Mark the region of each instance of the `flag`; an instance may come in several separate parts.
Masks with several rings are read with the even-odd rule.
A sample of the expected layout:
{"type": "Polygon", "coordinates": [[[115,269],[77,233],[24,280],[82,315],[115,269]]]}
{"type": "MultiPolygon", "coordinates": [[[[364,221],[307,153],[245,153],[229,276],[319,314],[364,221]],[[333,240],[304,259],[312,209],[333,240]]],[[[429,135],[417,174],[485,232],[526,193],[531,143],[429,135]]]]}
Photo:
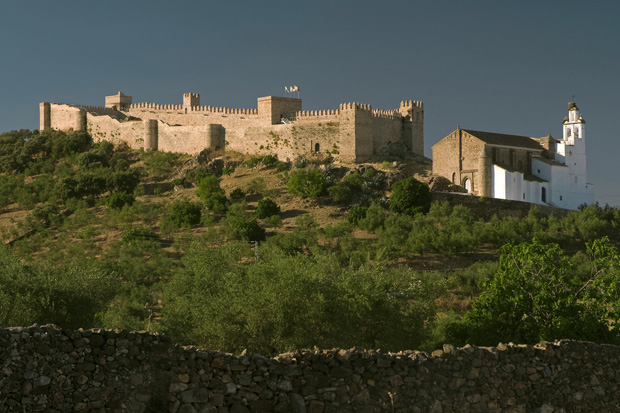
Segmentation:
{"type": "Polygon", "coordinates": [[[290,86],[289,89],[290,92],[293,92],[294,91],[294,87],[292,86],[290,86]]]}
{"type": "Polygon", "coordinates": [[[299,91],[299,88],[296,84],[294,87],[294,91],[299,91]]]}
{"type": "Polygon", "coordinates": [[[285,86],[285,92],[288,93],[289,92],[288,87],[285,86]]]}

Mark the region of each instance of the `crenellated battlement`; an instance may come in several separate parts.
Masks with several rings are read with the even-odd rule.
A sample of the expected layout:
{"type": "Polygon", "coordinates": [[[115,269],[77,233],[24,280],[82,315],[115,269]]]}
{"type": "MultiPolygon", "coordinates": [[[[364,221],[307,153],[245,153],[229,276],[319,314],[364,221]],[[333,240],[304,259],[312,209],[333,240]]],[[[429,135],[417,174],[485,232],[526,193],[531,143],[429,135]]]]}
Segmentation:
{"type": "Polygon", "coordinates": [[[402,108],[418,108],[423,109],[423,102],[419,101],[411,100],[407,101],[401,101],[400,106],[402,108]]]}
{"type": "Polygon", "coordinates": [[[130,109],[147,109],[161,111],[165,111],[176,110],[180,111],[183,110],[183,105],[178,105],[168,104],[164,105],[160,104],[143,102],[145,103],[138,103],[130,105],[130,109]]]}
{"type": "Polygon", "coordinates": [[[413,100],[401,101],[398,108],[387,110],[374,109],[370,104],[355,102],[341,103],[337,109],[317,110],[302,110],[302,101],[298,98],[278,96],[258,97],[256,108],[230,108],[200,104],[200,95],[196,93],[182,93],[182,104],[161,104],[149,102],[132,103],[132,97],[119,92],[115,95],[106,97],[106,107],[40,103],[41,129],[80,130],[90,132],[95,141],[126,142],[132,147],[153,150],[174,151],[196,154],[207,148],[224,148],[245,153],[276,153],[283,159],[327,152],[345,162],[360,162],[368,160],[377,154],[385,153],[386,148],[397,145],[402,151],[423,154],[423,129],[424,111],[422,102],[413,100]],[[274,145],[274,136],[280,137],[287,145],[274,145]],[[134,122],[124,122],[128,117],[134,122]]]}
{"type": "Polygon", "coordinates": [[[372,112],[373,117],[380,118],[396,120],[400,120],[402,118],[402,114],[398,110],[394,109],[395,110],[381,110],[373,109],[372,112]]]}
{"type": "Polygon", "coordinates": [[[183,111],[185,108],[192,112],[203,112],[229,114],[250,115],[257,115],[258,113],[257,109],[228,108],[224,107],[206,106],[197,106],[185,107],[181,105],[168,104],[164,105],[153,103],[144,103],[131,104],[130,109],[145,109],[157,111],[183,111]]]}
{"type": "Polygon", "coordinates": [[[304,111],[300,111],[296,112],[294,119],[298,120],[305,119],[312,119],[337,118],[341,113],[339,109],[334,110],[320,110],[304,111]]]}
{"type": "Polygon", "coordinates": [[[354,109],[370,111],[372,110],[372,108],[370,104],[365,104],[354,102],[350,102],[352,103],[346,103],[340,104],[339,109],[342,110],[350,110],[354,109]]]}

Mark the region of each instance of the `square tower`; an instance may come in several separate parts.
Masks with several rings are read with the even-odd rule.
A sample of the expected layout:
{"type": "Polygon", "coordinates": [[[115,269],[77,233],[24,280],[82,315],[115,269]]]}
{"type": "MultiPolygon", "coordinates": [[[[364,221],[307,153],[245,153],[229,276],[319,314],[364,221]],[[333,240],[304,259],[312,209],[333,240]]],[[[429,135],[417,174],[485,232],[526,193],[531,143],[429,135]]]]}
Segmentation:
{"type": "Polygon", "coordinates": [[[186,108],[190,108],[196,106],[200,106],[200,95],[196,93],[184,93],[183,96],[183,107],[186,108]]]}
{"type": "Polygon", "coordinates": [[[132,103],[132,97],[126,95],[119,91],[117,95],[107,96],[105,98],[105,107],[114,109],[119,110],[129,110],[132,103]]]}
{"type": "Polygon", "coordinates": [[[269,125],[281,124],[282,118],[291,118],[296,116],[296,113],[302,110],[302,99],[284,97],[270,96],[258,98],[257,105],[259,118],[264,121],[269,125]]]}

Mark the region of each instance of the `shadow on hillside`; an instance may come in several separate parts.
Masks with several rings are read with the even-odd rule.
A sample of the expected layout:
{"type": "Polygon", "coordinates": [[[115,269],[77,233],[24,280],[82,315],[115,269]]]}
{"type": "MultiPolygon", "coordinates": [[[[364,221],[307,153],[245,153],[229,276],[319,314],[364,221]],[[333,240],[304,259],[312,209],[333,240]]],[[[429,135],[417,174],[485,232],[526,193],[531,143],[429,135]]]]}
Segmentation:
{"type": "Polygon", "coordinates": [[[294,218],[296,217],[307,213],[307,211],[294,209],[290,209],[292,210],[287,210],[280,213],[280,215],[281,219],[294,218]]]}

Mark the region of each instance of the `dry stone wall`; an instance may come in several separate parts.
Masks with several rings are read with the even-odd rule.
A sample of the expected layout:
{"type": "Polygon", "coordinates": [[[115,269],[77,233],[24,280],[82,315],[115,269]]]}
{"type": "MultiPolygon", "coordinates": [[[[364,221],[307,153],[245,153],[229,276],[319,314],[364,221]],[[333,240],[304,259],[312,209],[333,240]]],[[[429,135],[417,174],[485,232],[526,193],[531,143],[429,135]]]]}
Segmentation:
{"type": "Polygon", "coordinates": [[[457,348],[447,345],[431,354],[409,351],[391,354],[354,348],[349,350],[308,350],[283,354],[273,358],[244,353],[239,356],[175,345],[162,335],[120,330],[64,330],[52,325],[0,329],[0,411],[189,412],[547,412],[585,412],[620,411],[620,347],[565,340],[533,346],[502,345],[492,348],[465,347],[457,348]]]}

